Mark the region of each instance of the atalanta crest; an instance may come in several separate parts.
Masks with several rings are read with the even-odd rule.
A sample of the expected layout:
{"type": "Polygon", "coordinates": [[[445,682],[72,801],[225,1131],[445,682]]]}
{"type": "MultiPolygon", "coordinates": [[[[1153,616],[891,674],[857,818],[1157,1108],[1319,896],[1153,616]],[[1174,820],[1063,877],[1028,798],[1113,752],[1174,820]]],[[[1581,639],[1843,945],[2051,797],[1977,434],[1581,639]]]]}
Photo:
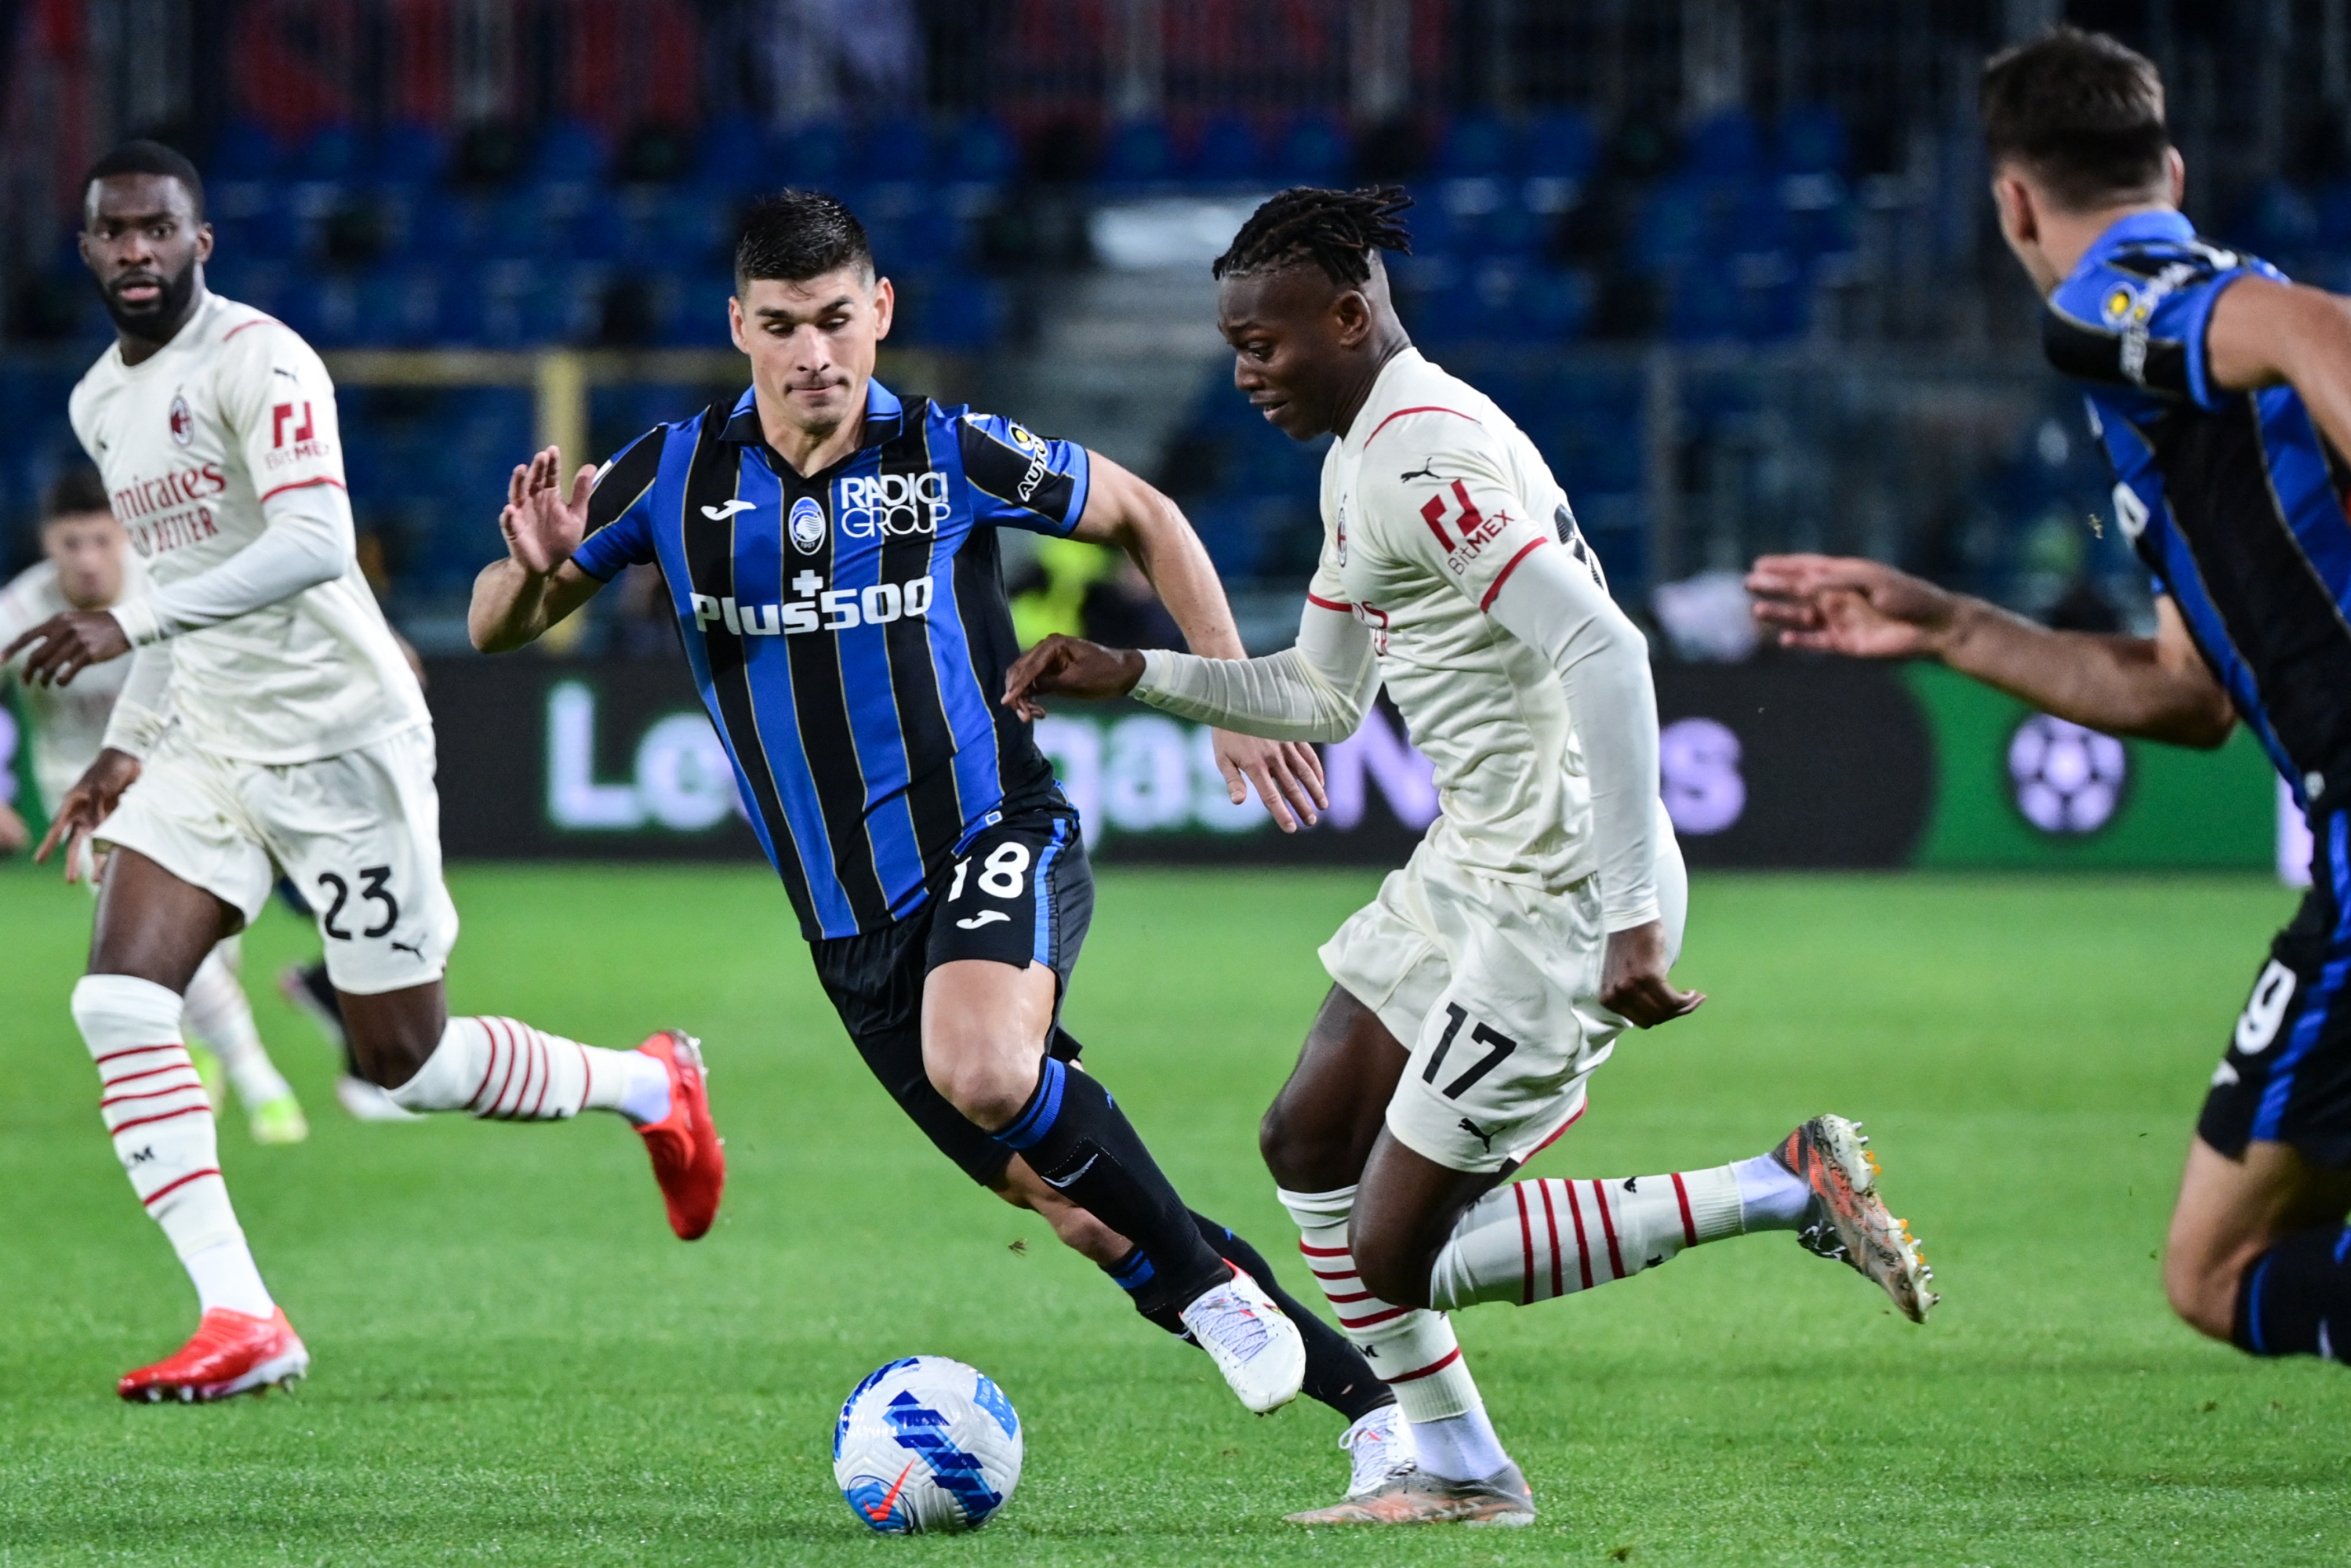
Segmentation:
{"type": "Polygon", "coordinates": [[[171,434],[175,443],[184,447],[192,444],[194,432],[194,423],[193,413],[183,395],[176,392],[168,411],[168,423],[171,434]]]}
{"type": "Polygon", "coordinates": [[[794,548],[803,554],[813,554],[822,546],[826,532],[826,520],[820,505],[811,497],[802,497],[794,502],[789,513],[788,528],[794,548]]]}

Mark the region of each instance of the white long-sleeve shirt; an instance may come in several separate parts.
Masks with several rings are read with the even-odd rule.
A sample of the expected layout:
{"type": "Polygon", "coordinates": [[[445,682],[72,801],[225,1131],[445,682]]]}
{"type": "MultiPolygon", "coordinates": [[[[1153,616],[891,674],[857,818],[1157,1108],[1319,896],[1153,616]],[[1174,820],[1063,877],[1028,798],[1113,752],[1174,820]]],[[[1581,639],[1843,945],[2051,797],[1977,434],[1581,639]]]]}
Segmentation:
{"type": "Polygon", "coordinates": [[[1657,919],[1657,719],[1644,637],[1611,599],[1562,490],[1534,445],[1491,401],[1408,349],[1384,367],[1362,411],[1325,458],[1322,499],[1326,540],[1293,649],[1240,663],[1149,652],[1136,697],[1181,716],[1282,739],[1337,739],[1352,733],[1383,682],[1434,769],[1443,812],[1428,831],[1431,848],[1472,871],[1557,892],[1597,873],[1609,931],[1657,919]]]}
{"type": "Polygon", "coordinates": [[[130,685],[156,701],[123,705],[162,712],[162,695],[147,691],[168,676],[169,706],[195,745],[227,757],[279,765],[338,755],[430,721],[420,690],[357,564],[332,384],[317,355],[295,332],[251,308],[209,295],[169,343],[136,366],[110,347],[75,389],[69,408],[76,434],[106,479],[113,509],[147,567],[153,587],[115,607],[114,615],[138,650],[130,685]]]}

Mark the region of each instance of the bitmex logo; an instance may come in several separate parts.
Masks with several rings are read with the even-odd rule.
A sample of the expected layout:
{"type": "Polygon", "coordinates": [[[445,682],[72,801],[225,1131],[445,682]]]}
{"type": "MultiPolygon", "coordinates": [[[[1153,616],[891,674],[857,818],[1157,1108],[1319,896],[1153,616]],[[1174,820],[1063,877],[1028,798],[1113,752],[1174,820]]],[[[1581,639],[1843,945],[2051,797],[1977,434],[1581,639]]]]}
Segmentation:
{"type": "Polygon", "coordinates": [[[847,631],[859,626],[885,624],[904,618],[925,617],[934,599],[934,579],[930,574],[904,583],[883,582],[860,589],[826,590],[823,576],[805,570],[789,582],[799,597],[781,603],[743,603],[732,596],[690,595],[695,632],[706,634],[713,622],[721,623],[726,632],[742,638],[847,631]]]}

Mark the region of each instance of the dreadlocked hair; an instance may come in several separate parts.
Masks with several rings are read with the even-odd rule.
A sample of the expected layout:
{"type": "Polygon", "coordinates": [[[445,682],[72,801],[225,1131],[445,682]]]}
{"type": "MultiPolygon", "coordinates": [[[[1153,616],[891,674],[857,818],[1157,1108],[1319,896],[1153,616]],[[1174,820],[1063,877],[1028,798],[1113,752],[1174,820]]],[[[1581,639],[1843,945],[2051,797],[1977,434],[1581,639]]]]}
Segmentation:
{"type": "Polygon", "coordinates": [[[1310,187],[1289,188],[1265,201],[1241,227],[1227,251],[1211,266],[1214,277],[1266,272],[1311,260],[1339,286],[1367,283],[1371,275],[1371,252],[1376,248],[1410,254],[1410,235],[1398,217],[1414,201],[1400,185],[1387,184],[1346,191],[1310,187]]]}

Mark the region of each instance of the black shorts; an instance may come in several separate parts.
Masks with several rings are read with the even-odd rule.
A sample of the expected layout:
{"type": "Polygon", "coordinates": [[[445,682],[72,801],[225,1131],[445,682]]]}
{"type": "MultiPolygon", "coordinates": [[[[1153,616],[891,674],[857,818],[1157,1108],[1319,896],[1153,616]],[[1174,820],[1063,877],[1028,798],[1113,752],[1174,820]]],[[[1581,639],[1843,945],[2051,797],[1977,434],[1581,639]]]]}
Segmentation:
{"type": "Polygon", "coordinates": [[[2332,1169],[2351,1167],[2351,810],[2314,811],[2313,884],[2293,922],[2277,936],[2214,1078],[2198,1124],[2199,1137],[2232,1160],[2253,1140],[2290,1145],[2314,1166],[2332,1169]]]}
{"type": "Polygon", "coordinates": [[[1008,1164],[1010,1151],[956,1111],[929,1082],[923,1061],[920,1012],[928,972],[948,962],[978,958],[1026,968],[1032,961],[1051,967],[1059,981],[1050,1054],[1068,1061],[1078,1056],[1078,1043],[1059,1028],[1058,1009],[1091,922],[1094,896],[1076,813],[1058,803],[1012,811],[974,834],[937,879],[928,900],[914,913],[883,930],[811,943],[817,973],[848,1032],[876,1078],[936,1146],[977,1183],[994,1184],[1008,1164]]]}

